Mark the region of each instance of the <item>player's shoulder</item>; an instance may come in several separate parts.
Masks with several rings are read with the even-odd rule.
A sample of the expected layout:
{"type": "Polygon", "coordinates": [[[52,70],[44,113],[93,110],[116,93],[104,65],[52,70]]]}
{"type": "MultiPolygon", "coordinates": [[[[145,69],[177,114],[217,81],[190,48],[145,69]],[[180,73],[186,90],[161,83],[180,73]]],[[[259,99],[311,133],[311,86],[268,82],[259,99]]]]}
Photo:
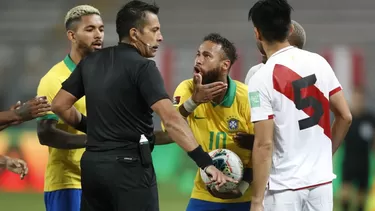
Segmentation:
{"type": "Polygon", "coordinates": [[[259,64],[252,66],[249,71],[254,71],[258,70],[265,65],[263,64],[265,63],[259,63],[259,64]]]}
{"type": "Polygon", "coordinates": [[[236,95],[240,97],[242,97],[247,96],[248,88],[249,87],[245,84],[237,80],[233,80],[232,78],[232,80],[236,85],[236,95]]]}
{"type": "Polygon", "coordinates": [[[193,79],[185,79],[187,80],[183,80],[177,87],[180,87],[183,88],[181,87],[186,88],[192,88],[193,86],[193,79]]]}
{"type": "Polygon", "coordinates": [[[41,81],[52,80],[54,80],[64,75],[66,75],[67,68],[65,64],[64,65],[64,61],[61,61],[56,64],[47,72],[42,76],[41,81]]]}

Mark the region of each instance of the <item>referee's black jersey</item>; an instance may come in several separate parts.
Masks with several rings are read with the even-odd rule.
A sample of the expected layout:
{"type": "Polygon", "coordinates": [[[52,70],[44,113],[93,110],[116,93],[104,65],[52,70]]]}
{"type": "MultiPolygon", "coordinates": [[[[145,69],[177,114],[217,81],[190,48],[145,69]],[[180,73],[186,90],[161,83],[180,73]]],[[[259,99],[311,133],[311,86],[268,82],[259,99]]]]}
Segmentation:
{"type": "Polygon", "coordinates": [[[91,54],[81,61],[68,79],[62,84],[62,88],[73,95],[78,99],[86,95],[87,123],[87,150],[92,151],[100,151],[109,150],[117,148],[136,148],[141,134],[145,134],[152,141],[154,127],[152,117],[153,110],[150,107],[156,102],[163,99],[169,98],[164,86],[164,82],[158,69],[154,61],[146,58],[142,57],[137,49],[131,45],[122,43],[118,45],[106,48],[91,54]]]}

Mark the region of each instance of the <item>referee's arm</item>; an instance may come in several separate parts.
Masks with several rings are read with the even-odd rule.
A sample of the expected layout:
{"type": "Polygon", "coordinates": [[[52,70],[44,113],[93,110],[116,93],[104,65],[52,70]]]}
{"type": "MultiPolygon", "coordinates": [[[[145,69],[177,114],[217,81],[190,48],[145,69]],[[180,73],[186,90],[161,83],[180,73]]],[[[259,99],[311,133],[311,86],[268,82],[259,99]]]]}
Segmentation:
{"type": "Polygon", "coordinates": [[[159,115],[168,134],[171,138],[187,152],[193,151],[195,149],[199,146],[194,137],[187,123],[178,112],[173,105],[168,95],[165,90],[164,86],[164,82],[162,78],[158,69],[153,61],[149,61],[142,65],[142,66],[138,72],[136,79],[138,87],[142,95],[142,96],[154,112],[155,112],[159,115]]]}
{"type": "Polygon", "coordinates": [[[77,110],[73,105],[77,101],[85,95],[83,82],[82,77],[82,69],[83,63],[83,59],[77,66],[76,68],[67,80],[62,83],[62,87],[59,91],[55,97],[52,102],[52,111],[57,115],[67,124],[82,132],[86,133],[86,117],[77,110]]]}

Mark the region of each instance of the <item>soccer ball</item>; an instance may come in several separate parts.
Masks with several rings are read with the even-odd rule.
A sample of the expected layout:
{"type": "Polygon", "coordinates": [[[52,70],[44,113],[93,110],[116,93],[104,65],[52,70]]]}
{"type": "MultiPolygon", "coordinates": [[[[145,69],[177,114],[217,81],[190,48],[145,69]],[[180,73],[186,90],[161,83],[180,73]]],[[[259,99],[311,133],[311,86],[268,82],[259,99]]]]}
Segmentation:
{"type": "MultiPolygon", "coordinates": [[[[239,156],[232,151],[227,149],[217,149],[210,152],[209,153],[209,154],[213,160],[213,163],[216,168],[221,171],[226,175],[232,178],[237,181],[241,181],[243,174],[243,164],[239,156]]],[[[236,188],[238,184],[231,182],[227,182],[227,183],[220,187],[219,192],[228,192],[236,188]]],[[[200,170],[200,174],[203,181],[209,188],[216,185],[215,183],[211,181],[207,174],[201,169],[200,170]]]]}

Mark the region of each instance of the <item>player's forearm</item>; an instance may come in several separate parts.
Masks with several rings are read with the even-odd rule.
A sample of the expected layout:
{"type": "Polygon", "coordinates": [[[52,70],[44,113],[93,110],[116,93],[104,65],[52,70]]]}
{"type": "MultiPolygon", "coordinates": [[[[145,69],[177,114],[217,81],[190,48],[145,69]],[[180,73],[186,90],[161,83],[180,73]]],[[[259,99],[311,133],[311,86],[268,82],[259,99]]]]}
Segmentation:
{"type": "Polygon", "coordinates": [[[188,152],[192,151],[198,147],[199,146],[197,142],[195,140],[194,136],[189,127],[187,123],[181,116],[176,115],[169,118],[171,119],[164,121],[165,130],[169,132],[168,133],[169,137],[173,140],[181,147],[186,151],[188,152]]]}
{"type": "Polygon", "coordinates": [[[44,145],[55,148],[60,149],[74,149],[85,148],[86,144],[87,136],[85,135],[74,135],[60,130],[59,132],[50,132],[42,134],[38,133],[38,136],[41,144],[44,145]]]}
{"type": "Polygon", "coordinates": [[[344,139],[348,131],[351,124],[351,118],[343,118],[339,116],[337,118],[336,116],[332,125],[332,155],[336,152],[339,147],[344,139]]]}
{"type": "Polygon", "coordinates": [[[0,112],[0,124],[1,126],[9,124],[20,119],[14,111],[2,111],[4,112],[0,112]]]}
{"type": "Polygon", "coordinates": [[[167,132],[161,131],[154,131],[155,139],[155,144],[158,145],[163,145],[167,144],[174,143],[174,142],[169,136],[167,132]]]}
{"type": "Polygon", "coordinates": [[[71,108],[65,108],[67,109],[57,106],[52,106],[52,111],[57,115],[67,124],[73,127],[75,127],[80,123],[82,114],[73,106],[69,107],[71,108]]]}
{"type": "Polygon", "coordinates": [[[257,142],[257,140],[255,140],[254,146],[252,154],[253,170],[252,196],[252,201],[260,203],[262,203],[264,196],[265,189],[269,178],[272,159],[272,152],[273,148],[272,141],[266,142],[257,142]]]}

